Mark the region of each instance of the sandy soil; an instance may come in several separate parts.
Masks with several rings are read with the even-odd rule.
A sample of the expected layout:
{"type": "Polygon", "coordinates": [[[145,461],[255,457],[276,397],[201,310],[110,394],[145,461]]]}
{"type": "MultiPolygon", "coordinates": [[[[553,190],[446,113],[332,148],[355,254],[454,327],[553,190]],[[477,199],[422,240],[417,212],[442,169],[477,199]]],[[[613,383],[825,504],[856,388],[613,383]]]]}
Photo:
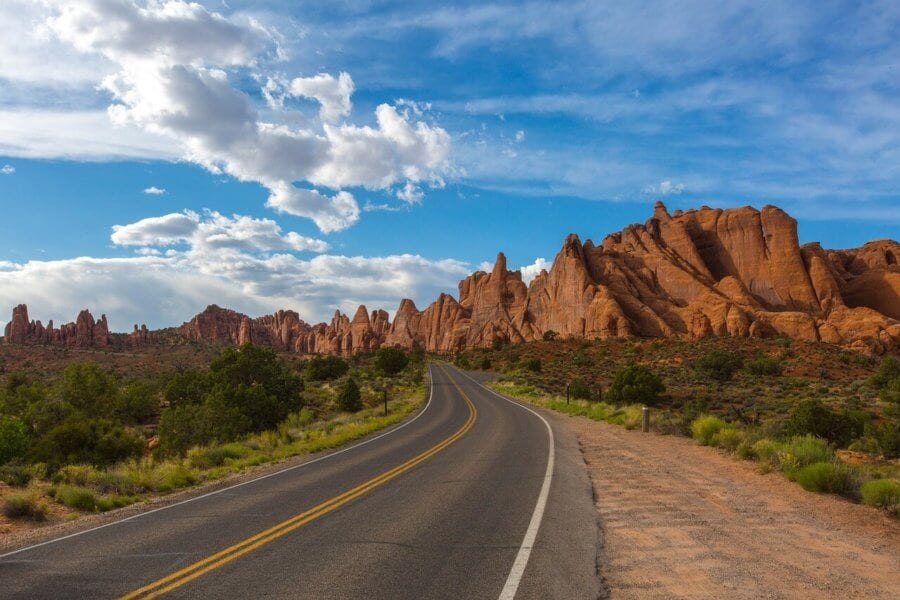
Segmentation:
{"type": "Polygon", "coordinates": [[[582,418],[572,418],[568,422],[578,435],[592,479],[605,542],[599,561],[611,598],[836,598],[900,598],[900,522],[878,511],[831,496],[809,493],[777,474],[759,475],[754,463],[738,460],[684,438],[642,433],[582,418]]]}

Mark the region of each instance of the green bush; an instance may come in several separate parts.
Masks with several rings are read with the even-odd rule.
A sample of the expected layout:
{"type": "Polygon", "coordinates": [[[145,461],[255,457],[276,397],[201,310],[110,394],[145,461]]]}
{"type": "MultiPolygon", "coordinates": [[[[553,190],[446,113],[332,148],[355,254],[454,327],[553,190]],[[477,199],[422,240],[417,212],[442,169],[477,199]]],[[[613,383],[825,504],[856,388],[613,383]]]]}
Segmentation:
{"type": "Polygon", "coordinates": [[[82,511],[93,512],[97,510],[98,504],[95,492],[85,487],[73,485],[62,485],[55,488],[54,497],[60,502],[65,505],[82,511]]]}
{"type": "Polygon", "coordinates": [[[30,482],[33,477],[32,471],[26,466],[22,464],[11,463],[4,466],[0,467],[0,480],[11,486],[18,487],[24,487],[30,482]]]}
{"type": "Polygon", "coordinates": [[[199,447],[191,449],[187,454],[187,458],[191,466],[201,469],[207,469],[225,464],[226,460],[243,458],[250,453],[250,449],[238,443],[225,444],[225,445],[210,447],[199,447]]]}
{"type": "Polygon", "coordinates": [[[650,406],[656,405],[665,390],[665,386],[660,378],[646,367],[639,365],[631,365],[620,370],[615,374],[613,382],[605,395],[607,401],[619,404],[641,403],[650,406]]]}
{"type": "Polygon", "coordinates": [[[488,370],[491,368],[492,364],[491,360],[487,357],[483,357],[481,361],[479,366],[481,370],[488,370]]]}
{"type": "Polygon", "coordinates": [[[834,460],[834,452],[826,441],[810,435],[793,437],[783,445],[778,457],[781,470],[789,474],[808,465],[818,462],[830,462],[834,460]]]}
{"type": "Polygon", "coordinates": [[[359,411],[362,407],[361,395],[359,387],[355,380],[351,377],[346,380],[340,390],[337,399],[337,404],[342,411],[351,412],[359,411]]]}
{"type": "Polygon", "coordinates": [[[35,456],[56,468],[63,465],[81,463],[97,465],[108,465],[142,454],[145,444],[143,437],[134,431],[108,419],[89,419],[77,415],[73,415],[47,433],[35,447],[35,456]]]}
{"type": "Polygon", "coordinates": [[[149,422],[159,410],[159,404],[157,396],[157,391],[146,382],[142,381],[134,381],[124,386],[119,392],[114,410],[115,416],[125,424],[136,425],[149,422]]]}
{"type": "Polygon", "coordinates": [[[900,482],[893,479],[879,479],[866,482],[861,486],[860,491],[861,496],[864,503],[870,506],[892,510],[896,512],[900,511],[900,482]]]}
{"type": "Polygon", "coordinates": [[[27,518],[36,521],[42,521],[46,519],[48,508],[46,504],[39,501],[36,495],[31,492],[20,492],[7,495],[4,499],[4,503],[3,512],[5,516],[12,519],[21,518],[27,518]]]}
{"type": "Polygon", "coordinates": [[[542,371],[542,361],[537,358],[532,358],[527,360],[526,360],[523,366],[527,370],[533,372],[538,373],[542,371]]]}
{"type": "Polygon", "coordinates": [[[700,417],[693,422],[691,427],[692,433],[692,437],[703,445],[709,446],[713,444],[714,437],[722,430],[729,426],[728,424],[715,416],[705,415],[700,417]]]}
{"type": "Polygon", "coordinates": [[[118,400],[119,388],[115,378],[101,369],[95,362],[73,362],[65,368],[59,387],[59,394],[61,400],[90,417],[105,417],[110,415],[118,400]]]}
{"type": "Polygon", "coordinates": [[[878,388],[883,388],[889,383],[894,380],[900,379],[900,358],[889,355],[882,359],[874,374],[869,379],[870,384],[878,388]]]}
{"type": "Polygon", "coordinates": [[[307,379],[314,381],[334,380],[343,376],[349,369],[349,363],[340,357],[332,355],[316,356],[306,361],[304,368],[307,379]]]}
{"type": "Polygon", "coordinates": [[[725,449],[731,452],[736,452],[746,438],[746,432],[732,426],[728,426],[718,431],[713,437],[712,441],[712,445],[725,449]]]}
{"type": "Polygon", "coordinates": [[[806,490],[811,491],[837,494],[850,497],[855,496],[859,489],[859,473],[850,465],[837,462],[816,462],[801,468],[793,473],[792,478],[806,490]]]}
{"type": "Polygon", "coordinates": [[[752,374],[758,376],[778,376],[782,374],[784,366],[781,360],[776,357],[757,357],[746,364],[747,370],[752,374]]]}
{"type": "Polygon", "coordinates": [[[880,392],[880,397],[882,401],[900,406],[900,376],[898,376],[886,383],[882,388],[880,392]]]}
{"type": "Polygon", "coordinates": [[[770,466],[777,466],[780,461],[779,456],[784,450],[786,444],[767,438],[763,438],[755,442],[747,454],[751,457],[757,459],[770,466]]]}
{"type": "Polygon", "coordinates": [[[19,418],[0,415],[0,466],[15,460],[21,461],[26,458],[29,448],[29,435],[26,425],[19,418]]]}
{"type": "Polygon", "coordinates": [[[465,370],[470,369],[470,364],[468,360],[465,355],[461,354],[457,354],[454,358],[454,365],[459,368],[465,370]]]}
{"type": "Polygon", "coordinates": [[[712,379],[721,382],[730,381],[734,375],[743,365],[743,360],[738,354],[731,352],[714,350],[707,353],[694,363],[694,367],[705,374],[712,379]]]}
{"type": "Polygon", "coordinates": [[[569,386],[569,393],[573,399],[578,399],[591,400],[593,395],[588,385],[582,379],[574,379],[569,386]]]}
{"type": "Polygon", "coordinates": [[[551,341],[557,338],[559,334],[555,331],[551,330],[546,330],[548,331],[543,332],[542,337],[544,341],[551,341]]]}
{"type": "Polygon", "coordinates": [[[845,411],[841,413],[832,410],[817,399],[808,399],[802,401],[793,407],[784,428],[785,434],[790,436],[801,435],[811,435],[822,438],[834,443],[840,447],[845,447],[853,440],[864,434],[868,416],[865,412],[857,411],[845,411]]]}
{"type": "Polygon", "coordinates": [[[409,363],[409,358],[406,352],[400,348],[388,347],[383,347],[376,350],[375,361],[375,366],[383,373],[390,376],[396,375],[405,369],[409,363]]]}

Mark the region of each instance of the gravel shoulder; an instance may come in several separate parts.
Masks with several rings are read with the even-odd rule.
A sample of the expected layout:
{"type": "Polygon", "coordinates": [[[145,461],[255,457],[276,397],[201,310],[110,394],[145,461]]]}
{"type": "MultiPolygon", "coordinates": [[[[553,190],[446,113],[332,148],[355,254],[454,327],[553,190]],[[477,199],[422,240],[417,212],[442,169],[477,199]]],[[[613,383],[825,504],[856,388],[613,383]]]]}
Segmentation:
{"type": "Polygon", "coordinates": [[[683,438],[643,433],[574,416],[565,421],[578,438],[594,487],[595,505],[601,521],[603,545],[598,559],[611,599],[650,598],[817,598],[900,598],[900,522],[876,510],[831,496],[809,493],[777,474],[760,475],[754,463],[741,461],[683,438]]]}

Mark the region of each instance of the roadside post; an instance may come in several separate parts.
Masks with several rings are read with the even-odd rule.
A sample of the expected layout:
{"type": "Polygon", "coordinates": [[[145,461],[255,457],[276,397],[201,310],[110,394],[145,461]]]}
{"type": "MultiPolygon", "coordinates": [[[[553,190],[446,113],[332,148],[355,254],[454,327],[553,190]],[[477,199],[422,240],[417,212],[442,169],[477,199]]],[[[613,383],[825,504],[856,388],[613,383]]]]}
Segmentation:
{"type": "Polygon", "coordinates": [[[650,408],[646,406],[643,406],[642,411],[642,432],[649,432],[650,420],[650,408]]]}
{"type": "Polygon", "coordinates": [[[384,415],[386,416],[388,413],[388,390],[386,386],[383,391],[384,407],[384,415]]]}
{"type": "Polygon", "coordinates": [[[570,392],[570,385],[568,382],[566,385],[566,402],[567,406],[569,404],[570,392]]]}

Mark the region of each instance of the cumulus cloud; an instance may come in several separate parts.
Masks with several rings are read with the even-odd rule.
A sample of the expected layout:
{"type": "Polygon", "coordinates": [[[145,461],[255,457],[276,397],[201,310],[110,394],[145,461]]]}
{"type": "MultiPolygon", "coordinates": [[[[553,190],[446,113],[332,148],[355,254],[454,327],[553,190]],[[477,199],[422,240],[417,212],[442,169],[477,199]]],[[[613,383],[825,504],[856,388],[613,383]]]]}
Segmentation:
{"type": "Polygon", "coordinates": [[[118,245],[135,245],[139,246],[158,245],[167,245],[187,241],[197,231],[200,217],[196,212],[186,211],[182,213],[174,213],[158,217],[151,217],[126,225],[114,225],[111,240],[118,245]]]}
{"type": "Polygon", "coordinates": [[[52,318],[58,323],[72,320],[80,308],[89,307],[96,313],[106,313],[114,331],[128,331],[133,323],[146,323],[151,327],[177,326],[213,302],[254,315],[264,314],[283,308],[295,309],[308,321],[327,320],[336,307],[351,313],[359,303],[394,310],[401,296],[413,298],[420,306],[432,301],[440,292],[454,290],[456,282],[469,271],[465,264],[454,260],[430,260],[413,254],[378,257],[319,255],[306,261],[288,253],[261,257],[234,250],[197,254],[170,250],[166,254],[153,253],[127,258],[81,258],[53,261],[32,261],[22,264],[4,264],[0,270],[0,307],[5,311],[22,302],[27,303],[31,314],[44,320],[52,318]]]}
{"type": "Polygon", "coordinates": [[[520,267],[520,273],[521,271],[523,281],[528,285],[542,270],[549,270],[551,266],[551,263],[544,259],[539,257],[531,264],[520,267]]]}
{"type": "Polygon", "coordinates": [[[352,105],[351,96],[354,90],[354,84],[349,74],[342,71],[337,78],[329,74],[322,73],[312,77],[301,77],[295,78],[291,81],[289,91],[291,95],[313,99],[320,103],[320,117],[323,121],[334,122],[350,114],[352,105]]]}
{"type": "Polygon", "coordinates": [[[518,130],[515,135],[515,142],[520,143],[524,142],[525,138],[525,131],[523,130],[518,130]]]}
{"type": "Polygon", "coordinates": [[[166,190],[163,188],[159,188],[155,186],[151,186],[144,189],[143,193],[147,195],[162,195],[166,193],[166,190]]]}
{"type": "Polygon", "coordinates": [[[5,175],[10,175],[15,173],[16,171],[15,167],[9,164],[5,164],[1,169],[0,167],[0,174],[5,175]]]}
{"type": "MultiPolygon", "coordinates": [[[[116,101],[107,111],[116,125],[131,126],[178,141],[188,159],[214,172],[225,172],[240,180],[258,182],[271,192],[267,204],[276,210],[312,219],[323,233],[346,229],[358,220],[360,211],[354,196],[343,188],[356,187],[379,190],[418,185],[441,186],[447,171],[450,137],[445,130],[424,120],[405,104],[377,106],[375,127],[334,122],[350,113],[353,81],[347,73],[294,78],[283,94],[314,99],[320,104],[320,127],[295,128],[282,123],[263,120],[250,96],[229,81],[229,69],[245,68],[263,80],[262,63],[280,57],[276,35],[252,19],[229,19],[198,4],[172,0],[144,3],[109,0],[85,0],[62,4],[46,24],[57,36],[84,53],[100,55],[115,64],[118,70],[101,83],[116,101]],[[296,186],[297,181],[335,191],[333,195],[296,186]]],[[[263,93],[271,100],[277,92],[269,76],[263,93]]],[[[283,107],[269,101],[276,118],[283,107]]]]}
{"type": "Polygon", "coordinates": [[[304,236],[294,232],[283,234],[280,226],[272,219],[256,219],[248,216],[234,215],[230,218],[214,211],[206,210],[202,218],[197,212],[187,211],[147,218],[125,225],[114,225],[111,239],[114,244],[124,246],[167,246],[180,243],[187,243],[195,258],[204,253],[225,250],[237,250],[246,252],[303,251],[324,252],[328,250],[328,244],[324,241],[304,236]]]}

